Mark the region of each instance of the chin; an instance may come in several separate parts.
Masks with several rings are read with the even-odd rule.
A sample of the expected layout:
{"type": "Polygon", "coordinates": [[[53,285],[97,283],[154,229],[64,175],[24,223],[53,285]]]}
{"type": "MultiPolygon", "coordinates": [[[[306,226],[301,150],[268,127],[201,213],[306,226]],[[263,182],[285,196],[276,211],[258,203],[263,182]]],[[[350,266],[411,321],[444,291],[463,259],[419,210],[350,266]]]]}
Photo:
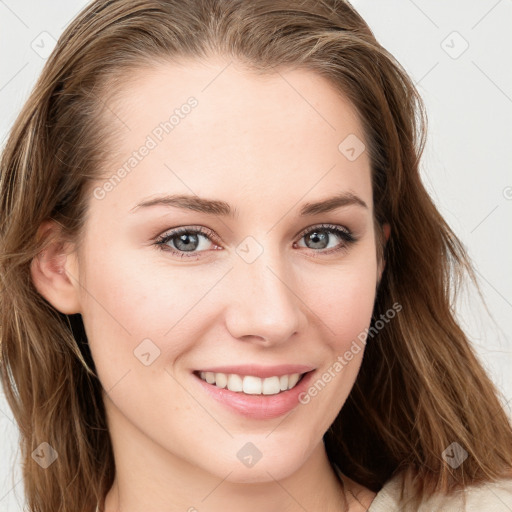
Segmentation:
{"type": "Polygon", "coordinates": [[[290,476],[302,467],[307,457],[302,448],[303,444],[290,446],[283,443],[276,437],[273,443],[263,438],[259,441],[257,439],[253,442],[244,439],[243,442],[237,441],[233,443],[236,447],[230,451],[230,457],[223,457],[213,454],[207,458],[212,461],[217,461],[215,465],[208,465],[207,471],[216,475],[220,478],[233,483],[262,483],[284,479],[290,476]]]}

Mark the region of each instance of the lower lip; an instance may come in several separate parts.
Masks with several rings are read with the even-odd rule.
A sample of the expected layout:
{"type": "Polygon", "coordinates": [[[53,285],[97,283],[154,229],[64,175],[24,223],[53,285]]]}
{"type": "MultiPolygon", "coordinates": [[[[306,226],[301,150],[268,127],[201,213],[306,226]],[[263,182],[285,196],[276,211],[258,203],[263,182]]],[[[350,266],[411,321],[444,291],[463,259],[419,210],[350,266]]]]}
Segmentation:
{"type": "Polygon", "coordinates": [[[312,378],[314,371],[307,372],[294,388],[274,395],[250,395],[239,392],[233,392],[226,388],[220,388],[203,380],[195,374],[193,374],[205,391],[213,398],[239,414],[254,419],[268,419],[275,418],[287,413],[296,407],[299,402],[299,395],[307,389],[312,378]]]}

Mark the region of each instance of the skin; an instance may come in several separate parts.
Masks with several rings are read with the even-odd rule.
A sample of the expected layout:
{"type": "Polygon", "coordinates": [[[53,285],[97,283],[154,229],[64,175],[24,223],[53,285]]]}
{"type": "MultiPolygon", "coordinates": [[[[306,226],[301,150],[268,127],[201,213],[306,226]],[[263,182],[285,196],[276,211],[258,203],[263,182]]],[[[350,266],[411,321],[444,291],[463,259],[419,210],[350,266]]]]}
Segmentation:
{"type": "MultiPolygon", "coordinates": [[[[327,458],[322,437],[339,413],[358,375],[363,349],[306,405],[299,404],[290,414],[264,421],[243,417],[209,398],[191,372],[207,366],[250,363],[269,365],[289,363],[314,365],[319,378],[369,325],[378,281],[385,263],[377,261],[369,157],[366,151],[350,162],[337,148],[349,133],[364,141],[361,123],[351,105],[326,80],[310,71],[296,69],[259,77],[241,66],[219,58],[201,62],[163,63],[135,73],[118,96],[108,102],[109,121],[120,136],[111,160],[101,169],[107,179],[142,145],[154,128],[193,95],[199,103],[139,164],[101,200],[91,194],[83,241],[79,247],[53,245],[33,262],[32,275],[38,290],[62,313],[81,313],[104,396],[116,463],[116,479],[106,498],[106,511],[226,511],[226,505],[237,511],[339,511],[344,492],[327,458]],[[229,203],[239,214],[235,219],[161,205],[130,211],[141,201],[165,194],[192,194],[229,203]],[[200,235],[195,257],[181,258],[154,244],[158,236],[182,226],[207,228],[213,235],[211,241],[200,235]],[[348,228],[358,239],[340,251],[326,254],[329,248],[346,244],[337,234],[329,234],[327,250],[298,235],[305,229],[324,223],[348,228]],[[307,218],[298,217],[302,204],[324,199],[344,190],[358,196],[367,206],[350,205],[307,218]],[[133,353],[145,338],[160,348],[160,356],[146,367],[133,353]],[[252,468],[242,464],[235,454],[249,441],[264,455],[252,468]],[[262,253],[250,264],[235,251],[248,236],[261,245],[262,253]]],[[[350,511],[366,510],[375,494],[347,478],[345,482],[350,511]]],[[[45,234],[56,228],[50,222],[44,226],[45,234]]]]}

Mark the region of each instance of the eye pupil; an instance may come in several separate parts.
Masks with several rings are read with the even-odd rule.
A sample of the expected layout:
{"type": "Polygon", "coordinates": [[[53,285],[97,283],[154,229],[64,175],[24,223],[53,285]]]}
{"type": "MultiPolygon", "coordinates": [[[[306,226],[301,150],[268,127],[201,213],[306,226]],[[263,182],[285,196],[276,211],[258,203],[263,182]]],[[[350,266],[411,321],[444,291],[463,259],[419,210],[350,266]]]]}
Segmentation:
{"type": "Polygon", "coordinates": [[[179,234],[178,241],[176,245],[176,246],[179,250],[192,251],[197,248],[193,245],[198,243],[198,236],[194,234],[189,233],[185,233],[180,235],[179,234]],[[184,247],[180,247],[180,244],[184,244],[184,247]],[[192,239],[192,241],[187,241],[187,239],[192,239]]]}
{"type": "MultiPolygon", "coordinates": [[[[328,236],[326,232],[322,232],[314,231],[308,236],[309,240],[313,242],[313,244],[320,244],[324,243],[328,240],[328,236]]],[[[315,248],[324,248],[322,247],[312,247],[315,248]]]]}

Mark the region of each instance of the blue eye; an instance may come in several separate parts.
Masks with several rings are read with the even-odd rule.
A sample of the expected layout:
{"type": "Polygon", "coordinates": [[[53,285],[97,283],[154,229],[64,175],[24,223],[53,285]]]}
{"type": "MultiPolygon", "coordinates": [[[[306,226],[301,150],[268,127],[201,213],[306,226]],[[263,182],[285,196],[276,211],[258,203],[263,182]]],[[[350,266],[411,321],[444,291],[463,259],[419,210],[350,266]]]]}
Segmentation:
{"type": "Polygon", "coordinates": [[[198,248],[204,249],[205,244],[201,244],[201,239],[206,239],[207,241],[206,246],[211,240],[212,236],[209,231],[201,227],[199,228],[180,228],[169,232],[159,237],[156,243],[162,250],[169,251],[181,257],[185,257],[196,256],[196,252],[204,252],[202,251],[197,251],[198,248]]]}
{"type": "MultiPolygon", "coordinates": [[[[199,253],[204,252],[208,250],[208,244],[212,244],[216,238],[210,230],[202,227],[183,227],[168,232],[162,235],[156,240],[155,244],[162,250],[168,251],[177,256],[182,257],[198,257],[199,253]]],[[[299,236],[300,240],[304,238],[307,242],[306,248],[312,249],[321,254],[329,254],[343,250],[347,250],[349,246],[357,240],[354,236],[346,227],[327,224],[324,224],[305,229],[299,236]],[[334,246],[330,245],[332,241],[336,242],[336,237],[338,241],[334,246]]]]}
{"type": "Polygon", "coordinates": [[[348,246],[356,241],[354,235],[347,229],[341,226],[337,226],[328,224],[323,224],[306,230],[301,233],[300,239],[304,238],[314,246],[305,246],[314,249],[320,249],[323,254],[328,254],[339,251],[339,250],[348,249],[348,246]],[[343,242],[329,247],[329,245],[334,235],[343,242]]]}

